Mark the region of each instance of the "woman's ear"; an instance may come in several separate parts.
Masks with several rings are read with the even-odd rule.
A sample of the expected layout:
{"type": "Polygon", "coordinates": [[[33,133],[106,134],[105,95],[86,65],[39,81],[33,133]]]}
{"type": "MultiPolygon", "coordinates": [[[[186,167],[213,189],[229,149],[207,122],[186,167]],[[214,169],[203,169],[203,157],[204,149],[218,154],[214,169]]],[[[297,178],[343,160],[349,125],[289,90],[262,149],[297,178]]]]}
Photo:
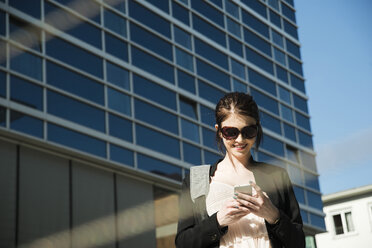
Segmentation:
{"type": "Polygon", "coordinates": [[[217,132],[218,130],[218,124],[215,124],[215,128],[217,132]]]}

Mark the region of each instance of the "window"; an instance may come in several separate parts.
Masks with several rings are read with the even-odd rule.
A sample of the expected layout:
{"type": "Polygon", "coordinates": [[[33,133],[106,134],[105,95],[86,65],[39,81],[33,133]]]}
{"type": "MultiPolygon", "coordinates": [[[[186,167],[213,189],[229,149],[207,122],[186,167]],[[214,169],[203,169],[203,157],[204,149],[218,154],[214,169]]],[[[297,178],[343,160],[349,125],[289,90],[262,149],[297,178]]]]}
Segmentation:
{"type": "Polygon", "coordinates": [[[316,170],[316,164],[314,155],[306,153],[301,151],[301,153],[300,151],[301,157],[302,165],[307,168],[315,172],[316,170]]]}
{"type": "Polygon", "coordinates": [[[241,38],[241,28],[239,24],[240,23],[235,22],[235,21],[228,17],[227,18],[227,28],[230,34],[234,35],[239,38],[241,38]]]}
{"type": "Polygon", "coordinates": [[[247,12],[243,10],[242,9],[243,17],[243,22],[248,26],[253,28],[253,29],[267,38],[269,38],[269,27],[265,24],[247,12]]]}
{"type": "Polygon", "coordinates": [[[296,121],[299,126],[309,131],[311,131],[310,125],[310,121],[309,118],[301,114],[296,111],[295,113],[296,115],[296,121]]]}
{"type": "Polygon", "coordinates": [[[302,188],[297,186],[293,186],[293,188],[296,198],[299,203],[305,204],[305,196],[304,189],[302,188]]]}
{"type": "Polygon", "coordinates": [[[176,26],[174,26],[174,30],[175,42],[180,45],[190,50],[192,49],[192,45],[191,40],[192,42],[191,36],[190,34],[184,31],[176,26]]]}
{"type": "MultiPolygon", "coordinates": [[[[27,47],[29,47],[39,52],[41,52],[42,47],[41,42],[41,33],[40,29],[29,23],[24,22],[19,19],[17,19],[10,15],[9,19],[10,25],[9,23],[9,28],[10,38],[17,42],[18,42],[27,47]],[[13,35],[16,34],[18,35],[13,35]]],[[[2,20],[5,26],[5,15],[4,16],[4,20],[2,20]]],[[[4,31],[0,33],[4,34],[5,36],[5,28],[4,31]]],[[[5,12],[0,12],[1,13],[5,14],[4,13],[5,12]]]]}
{"type": "Polygon", "coordinates": [[[255,51],[246,46],[246,59],[250,62],[264,70],[271,74],[274,74],[272,61],[261,55],[255,51]]]}
{"type": "Polygon", "coordinates": [[[179,4],[174,1],[172,1],[172,11],[173,17],[180,21],[189,26],[190,24],[189,15],[189,11],[183,7],[179,4]]]}
{"type": "Polygon", "coordinates": [[[266,54],[271,57],[271,46],[268,42],[261,38],[257,35],[249,30],[245,28],[244,29],[244,40],[249,44],[258,49],[262,52],[266,54]]]}
{"type": "Polygon", "coordinates": [[[294,123],[293,114],[293,113],[292,109],[287,107],[282,104],[280,104],[281,108],[281,110],[282,118],[292,123],[294,123]]]}
{"type": "Polygon", "coordinates": [[[293,165],[289,164],[288,165],[288,173],[290,178],[292,182],[298,185],[304,185],[303,180],[302,172],[301,169],[293,165]]]}
{"type": "Polygon", "coordinates": [[[6,73],[5,73],[2,71],[0,71],[0,97],[4,97],[5,99],[6,95],[6,73]]]}
{"type": "Polygon", "coordinates": [[[304,171],[305,183],[305,185],[316,190],[320,191],[319,183],[318,178],[318,176],[314,174],[310,173],[304,171]]]}
{"type": "Polygon", "coordinates": [[[193,56],[190,54],[176,47],[175,49],[176,51],[176,61],[177,65],[178,65],[192,72],[194,71],[194,69],[193,56]]]}
{"type": "Polygon", "coordinates": [[[210,65],[204,62],[199,59],[197,59],[197,69],[198,75],[203,77],[220,86],[224,88],[229,90],[230,88],[230,83],[229,76],[225,73],[210,65]]]}
{"type": "Polygon", "coordinates": [[[319,210],[322,210],[323,208],[323,204],[321,199],[321,195],[317,193],[312,192],[308,190],[306,191],[307,195],[308,205],[319,210]]]}
{"type": "Polygon", "coordinates": [[[131,116],[131,100],[130,96],[122,93],[109,87],[107,88],[108,102],[108,107],[111,109],[119,112],[126,115],[131,116]]]}
{"type": "Polygon", "coordinates": [[[84,4],[84,9],[81,9],[80,5],[72,4],[75,0],[57,0],[57,2],[59,2],[79,13],[89,19],[90,19],[98,24],[100,24],[100,19],[101,21],[100,14],[100,5],[94,1],[88,1],[85,3],[84,4]],[[91,11],[84,11],[85,9],[89,9],[91,11]]]}
{"type": "Polygon", "coordinates": [[[286,55],[280,50],[274,47],[274,55],[275,61],[283,65],[284,67],[286,64],[286,55]]]}
{"type": "Polygon", "coordinates": [[[242,0],[243,3],[252,9],[265,18],[267,18],[266,9],[265,5],[264,5],[257,0],[242,0]]]}
{"type": "Polygon", "coordinates": [[[200,148],[185,142],[183,142],[183,155],[184,161],[194,165],[198,165],[202,163],[201,158],[201,150],[200,148]]]}
{"type": "Polygon", "coordinates": [[[345,210],[340,213],[332,215],[332,218],[334,226],[334,230],[336,235],[347,234],[345,233],[355,232],[355,229],[352,216],[352,212],[349,210],[345,210]]]}
{"type": "Polygon", "coordinates": [[[298,90],[304,93],[305,93],[305,88],[304,81],[298,77],[294,75],[291,73],[290,72],[291,85],[298,90]]]}
{"type": "Polygon", "coordinates": [[[42,111],[43,109],[43,90],[41,86],[37,85],[14,76],[11,76],[10,81],[11,82],[10,89],[10,99],[17,102],[32,108],[37,109],[42,111]]]}
{"type": "Polygon", "coordinates": [[[282,11],[283,15],[295,23],[296,23],[295,13],[294,10],[288,7],[284,4],[280,5],[282,6],[282,11]]]}
{"type": "Polygon", "coordinates": [[[324,230],[326,230],[324,219],[324,217],[322,216],[316,215],[318,214],[309,213],[310,217],[311,224],[320,228],[324,230]]]}
{"type": "Polygon", "coordinates": [[[240,92],[247,93],[247,85],[245,83],[241,82],[238,80],[234,78],[233,79],[233,83],[234,91],[240,92]]]}
{"type": "Polygon", "coordinates": [[[26,52],[15,47],[11,45],[10,46],[10,54],[14,54],[10,59],[10,68],[13,70],[23,74],[32,78],[38,80],[42,81],[42,59],[39,57],[28,52],[26,52]]]}
{"type": "Polygon", "coordinates": [[[231,51],[236,54],[240,56],[241,57],[243,57],[243,47],[242,43],[230,36],[228,37],[229,41],[229,47],[230,51],[231,51]]]}
{"type": "Polygon", "coordinates": [[[123,1],[118,2],[116,1],[108,0],[104,0],[104,2],[117,10],[123,13],[124,14],[126,13],[125,2],[123,1]]]}
{"type": "Polygon", "coordinates": [[[168,0],[159,0],[155,1],[151,0],[146,0],[146,1],[160,9],[167,13],[169,13],[169,7],[168,0]]]}
{"type": "Polygon", "coordinates": [[[279,115],[279,111],[278,102],[272,98],[265,95],[256,90],[252,89],[251,90],[251,94],[255,100],[259,107],[262,107],[278,115],[279,115]]]}
{"type": "Polygon", "coordinates": [[[217,103],[220,98],[224,95],[224,92],[221,91],[199,80],[198,82],[199,88],[199,95],[203,98],[215,104],[217,103]]]}
{"type": "Polygon", "coordinates": [[[36,18],[40,19],[41,13],[41,9],[40,4],[41,6],[41,2],[40,0],[22,1],[13,0],[9,0],[9,5],[20,10],[21,11],[36,18]]]}
{"type": "Polygon", "coordinates": [[[195,83],[195,78],[192,76],[180,70],[177,70],[177,74],[178,86],[183,89],[195,94],[196,90],[195,83]]]}
{"type": "Polygon", "coordinates": [[[276,92],[276,87],[275,83],[271,80],[267,78],[253,70],[249,68],[248,71],[249,77],[249,81],[253,84],[269,93],[270,93],[275,96],[277,95],[276,92]]]}
{"type": "MultiPolygon", "coordinates": [[[[17,131],[30,135],[40,138],[43,138],[43,121],[27,115],[20,112],[15,111],[11,111],[10,114],[10,128],[17,131]]],[[[0,124],[1,122],[1,115],[0,117],[0,124]]],[[[5,123],[5,119],[4,117],[4,121],[5,123]]]]}
{"type": "Polygon", "coordinates": [[[311,148],[313,148],[313,145],[312,136],[303,132],[299,130],[298,129],[299,139],[299,143],[304,146],[311,148]]]}
{"type": "Polygon", "coordinates": [[[289,91],[286,89],[280,86],[279,87],[279,93],[280,99],[284,101],[289,104],[291,104],[291,99],[290,95],[291,95],[290,91],[289,91]]]}
{"type": "Polygon", "coordinates": [[[218,25],[223,28],[224,28],[224,18],[222,13],[216,9],[212,7],[207,3],[205,1],[195,0],[191,0],[191,5],[193,9],[194,9],[210,20],[218,25]]]}
{"type": "Polygon", "coordinates": [[[137,158],[138,160],[138,168],[142,170],[146,171],[166,177],[167,177],[174,180],[181,181],[182,177],[182,169],[166,162],[141,154],[138,154],[137,158]]]}
{"type": "Polygon", "coordinates": [[[287,51],[288,51],[298,58],[300,59],[301,58],[300,53],[300,47],[294,43],[287,39],[286,38],[287,51]]]}
{"type": "Polygon", "coordinates": [[[283,142],[280,141],[265,134],[263,134],[262,147],[263,148],[268,151],[279,156],[285,157],[284,156],[284,146],[283,142]]]}
{"type": "Polygon", "coordinates": [[[232,72],[234,75],[235,76],[236,76],[242,79],[243,80],[245,80],[246,76],[245,78],[245,69],[244,65],[231,58],[231,62],[232,72]]]}
{"type": "Polygon", "coordinates": [[[133,166],[134,165],[133,152],[130,150],[117,146],[113,144],[110,144],[110,160],[121,163],[122,164],[133,166]]]}
{"type": "Polygon", "coordinates": [[[111,83],[124,89],[128,90],[130,89],[129,76],[129,71],[126,70],[114,64],[107,61],[106,60],[106,65],[107,81],[111,83]]]}
{"type": "Polygon", "coordinates": [[[288,84],[288,75],[287,70],[283,69],[281,66],[277,65],[275,65],[276,69],[276,71],[278,79],[282,80],[283,81],[288,84]]]}
{"type": "Polygon", "coordinates": [[[81,97],[99,104],[104,106],[104,86],[101,84],[87,77],[66,68],[49,61],[48,60],[46,64],[47,70],[47,84],[52,85],[56,87],[81,97]]]}
{"type": "Polygon", "coordinates": [[[306,113],[308,113],[307,100],[295,94],[293,96],[294,101],[294,105],[297,109],[301,110],[306,113]]]}
{"type": "Polygon", "coordinates": [[[261,117],[261,123],[263,127],[268,128],[268,129],[277,133],[279,134],[283,133],[281,131],[281,124],[279,120],[277,118],[273,117],[272,116],[261,111],[260,113],[261,117]]]}
{"type": "Polygon", "coordinates": [[[302,64],[296,60],[289,56],[288,55],[288,60],[289,68],[298,74],[302,76],[303,75],[302,64]]]}
{"type": "Polygon", "coordinates": [[[215,64],[220,66],[225,69],[228,70],[228,59],[226,55],[213,47],[210,45],[196,38],[195,41],[195,50],[198,55],[200,55],[215,64]]]}
{"type": "Polygon", "coordinates": [[[194,14],[192,15],[193,19],[193,28],[200,33],[206,36],[212,40],[213,40],[223,46],[226,47],[226,42],[225,33],[218,29],[212,25],[206,22],[194,14]]]}
{"type": "Polygon", "coordinates": [[[239,20],[239,7],[230,0],[225,0],[225,6],[227,13],[228,13],[233,16],[237,19],[239,20]]]}
{"type": "Polygon", "coordinates": [[[172,91],[146,79],[137,75],[134,75],[133,77],[134,93],[138,94],[147,99],[151,100],[169,108],[176,110],[176,94],[172,91]]]}
{"type": "Polygon", "coordinates": [[[273,8],[279,11],[279,0],[268,0],[268,4],[273,8]]]}
{"type": "Polygon", "coordinates": [[[284,129],[284,131],[285,137],[295,142],[297,142],[296,133],[296,132],[294,127],[285,123],[283,123],[284,129]]]}
{"type": "Polygon", "coordinates": [[[294,25],[283,19],[284,24],[284,28],[285,32],[286,32],[290,35],[296,39],[298,39],[298,36],[297,29],[294,25]]]}
{"type": "Polygon", "coordinates": [[[128,47],[127,42],[125,42],[106,32],[105,35],[105,49],[106,53],[107,53],[124,61],[128,61],[128,47]]]}
{"type": "Polygon", "coordinates": [[[118,34],[123,37],[127,37],[126,22],[126,20],[122,17],[106,9],[104,9],[104,23],[105,27],[118,34]]]}
{"type": "Polygon", "coordinates": [[[182,137],[193,141],[197,143],[201,142],[200,141],[199,130],[199,126],[196,124],[181,118],[181,127],[182,137]]]}
{"type": "Polygon", "coordinates": [[[295,163],[299,163],[298,154],[297,150],[295,148],[288,146],[286,146],[287,155],[287,159],[295,163]]]}
{"type": "Polygon", "coordinates": [[[271,28],[272,34],[272,39],[274,43],[282,48],[284,48],[283,38],[282,35],[272,29],[271,28]]]}
{"type": "Polygon", "coordinates": [[[196,103],[191,100],[181,97],[180,98],[180,112],[185,115],[190,117],[196,120],[198,119],[197,116],[197,108],[196,103]]]}
{"type": "Polygon", "coordinates": [[[204,145],[213,149],[216,149],[217,151],[216,137],[215,139],[216,133],[208,129],[204,128],[202,128],[203,141],[203,145],[204,145]]]}
{"type": "Polygon", "coordinates": [[[280,28],[282,27],[281,22],[281,20],[280,15],[279,15],[273,11],[271,10],[269,11],[270,17],[270,19],[271,23],[272,23],[278,27],[280,28]]]}
{"type": "Polygon", "coordinates": [[[215,117],[214,110],[211,109],[202,105],[200,105],[201,121],[205,124],[209,125],[209,126],[213,127],[215,123],[215,117]]]}
{"type": "Polygon", "coordinates": [[[132,137],[132,122],[116,115],[111,114],[110,113],[108,117],[109,119],[109,135],[113,136],[126,141],[132,142],[133,138],[132,137]]]}
{"type": "Polygon", "coordinates": [[[5,127],[6,123],[6,108],[0,106],[0,126],[1,126],[5,127]]]}
{"type": "Polygon", "coordinates": [[[221,155],[207,151],[208,150],[204,150],[204,164],[214,164],[217,160],[221,159],[221,155]]]}

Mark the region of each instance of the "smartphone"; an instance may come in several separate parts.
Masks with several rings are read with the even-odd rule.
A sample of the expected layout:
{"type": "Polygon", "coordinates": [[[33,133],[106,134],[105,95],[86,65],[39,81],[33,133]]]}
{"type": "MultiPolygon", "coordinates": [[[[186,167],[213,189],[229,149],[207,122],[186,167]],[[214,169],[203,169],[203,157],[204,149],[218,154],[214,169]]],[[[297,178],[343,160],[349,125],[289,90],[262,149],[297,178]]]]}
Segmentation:
{"type": "Polygon", "coordinates": [[[248,184],[247,185],[243,185],[235,186],[234,189],[234,193],[238,192],[241,193],[252,195],[252,186],[248,184]]]}

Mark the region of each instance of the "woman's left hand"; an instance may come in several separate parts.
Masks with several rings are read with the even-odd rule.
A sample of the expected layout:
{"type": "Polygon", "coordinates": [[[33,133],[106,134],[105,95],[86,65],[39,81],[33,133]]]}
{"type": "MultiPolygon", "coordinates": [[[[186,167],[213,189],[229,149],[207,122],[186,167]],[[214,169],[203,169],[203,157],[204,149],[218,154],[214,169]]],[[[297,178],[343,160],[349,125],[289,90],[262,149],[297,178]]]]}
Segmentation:
{"type": "Polygon", "coordinates": [[[255,188],[256,192],[256,195],[252,196],[247,194],[241,193],[239,193],[235,196],[237,196],[237,200],[241,205],[242,207],[246,207],[249,211],[260,217],[264,218],[268,223],[273,224],[278,219],[280,215],[279,211],[273,204],[265,192],[262,191],[260,187],[253,182],[251,182],[251,185],[255,188]]]}

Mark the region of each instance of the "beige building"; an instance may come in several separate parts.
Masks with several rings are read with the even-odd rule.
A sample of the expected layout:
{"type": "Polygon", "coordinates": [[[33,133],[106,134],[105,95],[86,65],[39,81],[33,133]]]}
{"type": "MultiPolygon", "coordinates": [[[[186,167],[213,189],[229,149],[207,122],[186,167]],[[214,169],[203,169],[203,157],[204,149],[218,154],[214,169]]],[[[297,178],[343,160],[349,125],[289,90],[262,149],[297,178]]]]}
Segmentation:
{"type": "Polygon", "coordinates": [[[328,195],[324,195],[322,198],[324,206],[323,210],[326,214],[325,220],[327,232],[316,235],[317,248],[339,248],[348,247],[365,248],[372,247],[372,185],[368,185],[361,187],[352,189],[328,195]]]}

